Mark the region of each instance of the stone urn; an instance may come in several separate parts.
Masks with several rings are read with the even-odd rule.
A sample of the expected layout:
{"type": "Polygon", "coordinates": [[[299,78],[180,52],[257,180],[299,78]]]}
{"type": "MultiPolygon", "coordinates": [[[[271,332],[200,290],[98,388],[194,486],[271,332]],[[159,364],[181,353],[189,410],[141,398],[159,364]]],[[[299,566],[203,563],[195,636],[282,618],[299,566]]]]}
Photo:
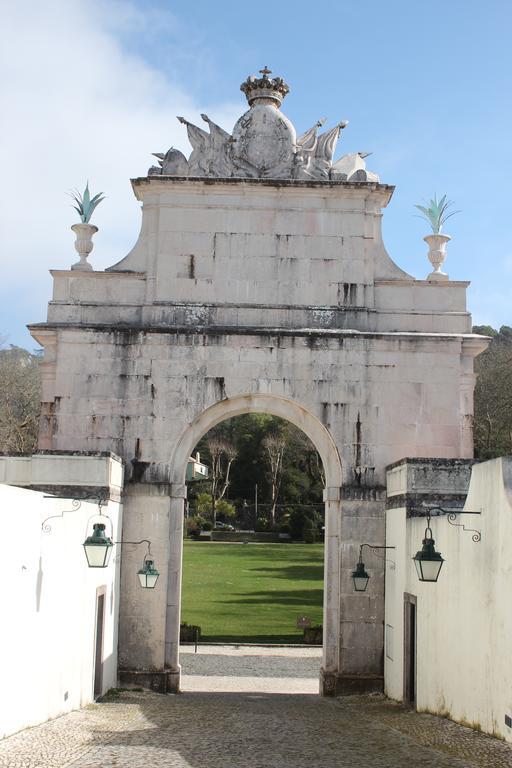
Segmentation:
{"type": "Polygon", "coordinates": [[[80,257],[80,260],[71,266],[71,270],[92,271],[93,267],[88,263],[87,258],[93,248],[92,236],[99,230],[96,226],[88,223],[79,223],[72,226],[71,228],[76,234],[75,248],[80,257]]]}
{"type": "Polygon", "coordinates": [[[447,244],[451,239],[450,235],[438,234],[432,234],[426,236],[423,238],[429,247],[428,257],[434,269],[427,277],[427,280],[448,280],[448,274],[444,273],[441,269],[446,257],[446,248],[447,244]]]}

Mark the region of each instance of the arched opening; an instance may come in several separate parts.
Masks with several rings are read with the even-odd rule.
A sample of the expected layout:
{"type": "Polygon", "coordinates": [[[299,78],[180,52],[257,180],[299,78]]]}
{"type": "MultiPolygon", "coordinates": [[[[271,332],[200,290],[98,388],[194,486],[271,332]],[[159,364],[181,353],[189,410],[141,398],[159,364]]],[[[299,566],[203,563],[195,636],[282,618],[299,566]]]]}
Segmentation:
{"type": "Polygon", "coordinates": [[[324,425],[303,406],[287,398],[279,396],[263,394],[248,394],[220,401],[202,412],[183,433],[175,448],[171,461],[171,482],[184,484],[186,477],[186,466],[192,450],[202,436],[222,421],[244,413],[267,413],[285,419],[304,432],[311,441],[320,455],[325,473],[326,487],[341,487],[342,479],[342,471],[340,458],[334,440],[324,425]]]}
{"type": "MultiPolygon", "coordinates": [[[[224,400],[208,408],[187,428],[176,446],[171,463],[171,476],[175,490],[173,500],[175,518],[183,521],[186,491],[185,486],[187,464],[193,450],[203,435],[222,422],[242,414],[254,413],[269,414],[289,422],[306,435],[319,453],[325,474],[324,504],[325,508],[324,589],[323,612],[323,639],[321,681],[331,678],[335,675],[339,665],[339,537],[341,464],[337,450],[331,435],[318,419],[302,406],[286,398],[267,395],[247,395],[224,400]]],[[[172,559],[175,565],[169,572],[166,631],[166,666],[179,673],[179,636],[183,547],[183,536],[179,541],[175,536],[172,559]]],[[[321,683],[321,692],[329,693],[329,686],[321,683]]]]}

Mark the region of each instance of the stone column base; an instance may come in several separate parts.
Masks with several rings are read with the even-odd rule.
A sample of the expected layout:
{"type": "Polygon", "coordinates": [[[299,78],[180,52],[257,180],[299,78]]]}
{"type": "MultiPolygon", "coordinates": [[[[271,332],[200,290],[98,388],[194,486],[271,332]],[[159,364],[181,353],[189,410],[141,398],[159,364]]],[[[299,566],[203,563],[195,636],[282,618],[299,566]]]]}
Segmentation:
{"type": "Polygon", "coordinates": [[[335,672],[327,671],[322,668],[320,671],[320,695],[325,696],[336,696],[351,695],[371,693],[382,693],[384,688],[384,680],[383,676],[371,675],[346,675],[335,672]]]}
{"type": "Polygon", "coordinates": [[[165,669],[161,671],[132,670],[126,669],[118,669],[118,676],[119,684],[121,687],[146,688],[156,692],[164,694],[173,693],[180,693],[180,670],[165,669]]]}

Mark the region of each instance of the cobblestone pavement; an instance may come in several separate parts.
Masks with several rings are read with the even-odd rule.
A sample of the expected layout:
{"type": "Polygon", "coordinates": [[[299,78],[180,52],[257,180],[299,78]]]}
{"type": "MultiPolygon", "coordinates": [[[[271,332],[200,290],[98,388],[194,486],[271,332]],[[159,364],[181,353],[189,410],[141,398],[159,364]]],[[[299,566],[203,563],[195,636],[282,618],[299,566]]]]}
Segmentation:
{"type": "Polygon", "coordinates": [[[148,692],[124,692],[109,700],[17,734],[0,743],[0,767],[8,768],[184,768],[343,768],[355,765],[366,768],[509,768],[512,764],[512,746],[433,716],[412,713],[380,697],[352,697],[336,700],[304,695],[192,693],[175,696],[163,696],[148,692]]]}
{"type": "Polygon", "coordinates": [[[180,659],[182,667],[182,680],[181,684],[183,691],[225,692],[309,693],[314,694],[318,693],[322,651],[321,647],[257,646],[214,646],[200,645],[196,654],[193,646],[181,646],[180,659]]]}
{"type": "Polygon", "coordinates": [[[512,746],[444,719],[413,712],[380,696],[348,697],[341,699],[323,699],[315,695],[268,692],[294,683],[293,670],[303,673],[305,684],[315,682],[319,664],[318,649],[259,649],[235,648],[203,647],[197,656],[186,650],[181,658],[189,680],[207,678],[212,686],[224,677],[238,692],[188,692],[175,696],[163,696],[145,691],[112,692],[105,700],[0,741],[0,768],[186,768],[355,768],[491,768],[512,768],[512,746]],[[248,678],[262,687],[260,691],[240,692],[248,678]]]}

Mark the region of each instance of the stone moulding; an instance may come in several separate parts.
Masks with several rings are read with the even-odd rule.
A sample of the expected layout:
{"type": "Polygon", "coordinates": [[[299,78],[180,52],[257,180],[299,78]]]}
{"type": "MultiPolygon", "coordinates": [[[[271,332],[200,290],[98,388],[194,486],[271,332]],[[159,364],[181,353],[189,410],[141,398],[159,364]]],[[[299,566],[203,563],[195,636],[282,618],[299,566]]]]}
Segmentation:
{"type": "MultiPolygon", "coordinates": [[[[381,339],[392,338],[416,340],[434,340],[444,341],[458,339],[465,341],[481,340],[487,338],[476,334],[454,333],[442,333],[387,331],[362,331],[350,329],[312,328],[272,328],[261,326],[194,326],[180,325],[166,326],[124,324],[117,322],[111,324],[107,323],[45,323],[31,324],[26,327],[35,337],[39,330],[55,330],[80,329],[94,332],[119,333],[148,333],[178,335],[176,334],[215,336],[219,335],[268,336],[295,336],[299,337],[356,338],[381,339]]],[[[483,349],[488,347],[485,341],[483,349]]]]}
{"type": "Polygon", "coordinates": [[[184,182],[209,186],[214,185],[240,185],[280,187],[301,189],[306,188],[335,189],[335,188],[350,189],[360,192],[364,190],[376,190],[389,191],[392,195],[396,186],[377,182],[354,182],[335,180],[308,180],[261,178],[213,177],[161,175],[155,176],[150,176],[131,178],[131,183],[134,189],[144,183],[156,184],[179,183],[184,182]]]}
{"type": "Polygon", "coordinates": [[[477,462],[473,459],[449,458],[426,458],[417,457],[402,459],[388,466],[386,470],[387,478],[386,510],[405,508],[407,517],[426,517],[429,507],[438,506],[463,509],[466,499],[473,465],[477,462]]]}
{"type": "Polygon", "coordinates": [[[0,453],[0,482],[41,492],[60,498],[88,500],[100,497],[117,502],[121,501],[121,495],[123,484],[123,460],[111,451],[90,452],[86,451],[54,450],[39,450],[35,453],[17,454],[0,453]]]}

